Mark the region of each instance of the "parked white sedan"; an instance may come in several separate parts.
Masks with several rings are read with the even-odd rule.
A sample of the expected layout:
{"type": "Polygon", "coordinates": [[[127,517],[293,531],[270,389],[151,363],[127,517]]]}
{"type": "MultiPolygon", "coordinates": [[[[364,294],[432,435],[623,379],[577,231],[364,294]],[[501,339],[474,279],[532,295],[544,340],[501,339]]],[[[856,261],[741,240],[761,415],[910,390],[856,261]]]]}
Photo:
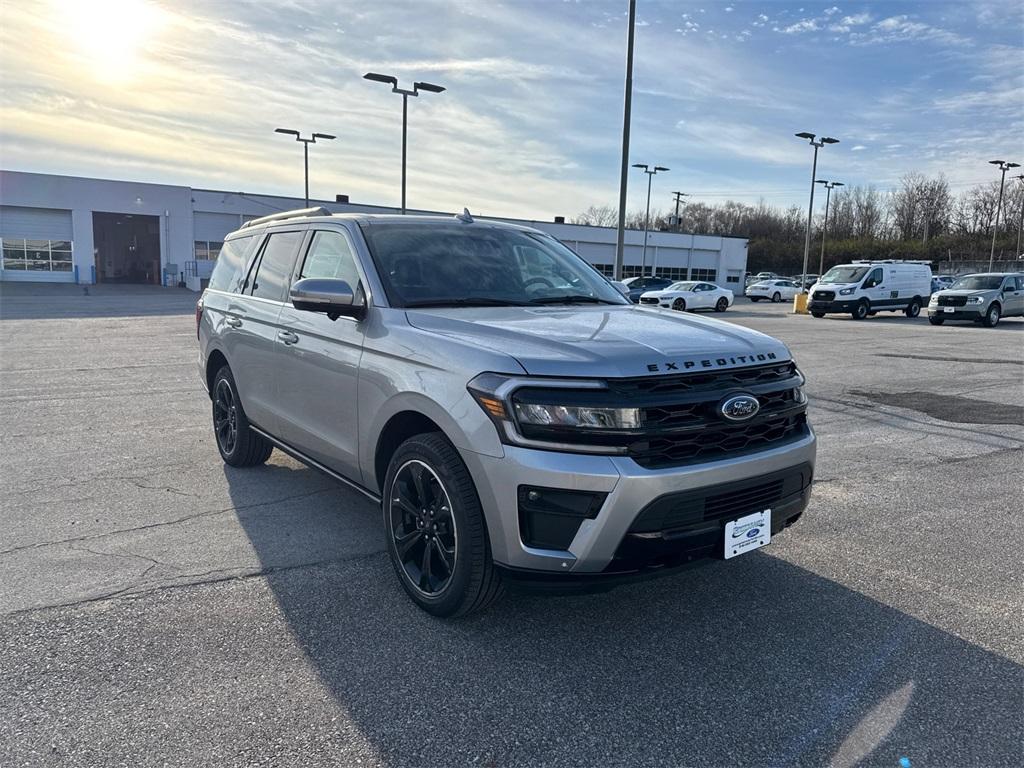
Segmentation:
{"type": "Polygon", "coordinates": [[[790,300],[803,291],[793,280],[779,279],[761,281],[747,287],[746,296],[755,302],[765,299],[776,303],[786,300],[790,300]]]}
{"type": "Polygon", "coordinates": [[[642,293],[640,300],[640,305],[655,305],[680,311],[702,309],[713,309],[721,313],[733,304],[734,296],[732,291],[707,282],[691,281],[682,281],[673,284],[664,289],[642,293]]]}

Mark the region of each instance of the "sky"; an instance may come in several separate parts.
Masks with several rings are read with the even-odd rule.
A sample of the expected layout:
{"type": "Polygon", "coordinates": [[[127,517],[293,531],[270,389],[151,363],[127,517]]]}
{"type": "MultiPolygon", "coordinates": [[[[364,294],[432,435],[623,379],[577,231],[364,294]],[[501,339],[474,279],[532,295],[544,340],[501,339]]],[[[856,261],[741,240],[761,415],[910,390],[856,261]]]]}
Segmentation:
{"type": "MultiPolygon", "coordinates": [[[[354,202],[396,206],[400,194],[401,99],[386,86],[361,79],[368,70],[443,85],[444,94],[425,93],[409,102],[408,206],[543,220],[618,201],[628,0],[351,0],[258,2],[207,0],[1,0],[0,10],[0,168],[154,182],[245,192],[302,196],[302,146],[273,130],[278,127],[335,134],[338,139],[310,147],[311,197],[329,199],[342,192],[354,202]]],[[[805,131],[841,139],[820,151],[818,178],[890,189],[904,172],[944,173],[955,192],[998,177],[989,159],[1024,161],[1024,5],[1004,0],[846,3],[638,0],[630,162],[671,168],[654,178],[652,208],[669,209],[672,191],[686,192],[691,200],[806,205],[812,149],[792,134],[805,131]]],[[[647,176],[631,170],[628,209],[644,207],[647,176]]]]}

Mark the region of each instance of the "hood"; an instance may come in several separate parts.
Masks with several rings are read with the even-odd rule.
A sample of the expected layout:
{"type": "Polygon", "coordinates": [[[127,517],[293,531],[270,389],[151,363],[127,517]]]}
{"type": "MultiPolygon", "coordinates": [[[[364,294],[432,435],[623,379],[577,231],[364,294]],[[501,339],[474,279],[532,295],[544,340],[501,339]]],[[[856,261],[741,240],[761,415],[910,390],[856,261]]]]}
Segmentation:
{"type": "Polygon", "coordinates": [[[949,296],[970,296],[992,294],[997,293],[1001,290],[997,288],[998,289],[946,289],[936,292],[936,295],[949,296]]]}
{"type": "Polygon", "coordinates": [[[584,377],[629,377],[748,366],[790,359],[787,346],[767,335],[719,320],[628,305],[604,306],[517,308],[455,308],[412,310],[407,312],[408,322],[416,328],[487,349],[500,350],[515,358],[530,375],[584,377]]]}
{"type": "Polygon", "coordinates": [[[860,286],[860,282],[855,282],[853,283],[816,283],[809,288],[812,292],[815,290],[828,290],[837,292],[842,289],[855,288],[860,286]]]}
{"type": "Polygon", "coordinates": [[[652,297],[660,297],[671,294],[688,293],[687,291],[677,290],[671,290],[667,287],[662,289],[652,290],[644,292],[641,296],[652,297]]]}

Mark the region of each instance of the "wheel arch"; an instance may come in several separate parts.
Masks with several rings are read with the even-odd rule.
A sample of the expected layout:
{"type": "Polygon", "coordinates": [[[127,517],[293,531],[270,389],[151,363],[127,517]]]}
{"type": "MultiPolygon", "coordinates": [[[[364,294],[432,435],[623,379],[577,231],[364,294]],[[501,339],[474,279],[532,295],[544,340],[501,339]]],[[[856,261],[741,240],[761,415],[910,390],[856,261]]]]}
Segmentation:
{"type": "Polygon", "coordinates": [[[213,349],[207,358],[204,375],[208,394],[212,400],[214,379],[220,368],[228,364],[226,356],[218,349],[213,349]]]}

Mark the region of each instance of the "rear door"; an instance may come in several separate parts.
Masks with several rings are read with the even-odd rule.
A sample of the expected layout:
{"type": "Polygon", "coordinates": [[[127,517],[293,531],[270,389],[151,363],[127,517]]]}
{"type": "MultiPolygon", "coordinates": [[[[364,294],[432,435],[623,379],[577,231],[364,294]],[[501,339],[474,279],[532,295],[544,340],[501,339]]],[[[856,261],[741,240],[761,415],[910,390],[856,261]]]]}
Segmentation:
{"type": "MultiPolygon", "coordinates": [[[[286,300],[279,319],[278,353],[280,434],[282,439],[317,461],[353,479],[359,479],[358,450],[358,374],[364,339],[363,322],[343,315],[332,321],[325,313],[297,310],[286,300]]],[[[347,281],[357,295],[366,286],[351,238],[344,227],[313,229],[293,278],[338,278],[347,281]]]]}
{"type": "Polygon", "coordinates": [[[277,362],[275,355],[278,330],[277,324],[299,247],[306,235],[302,230],[272,231],[264,241],[239,293],[225,311],[225,323],[234,329],[225,338],[225,353],[232,370],[243,407],[250,422],[276,435],[278,425],[277,362]]]}
{"type": "Polygon", "coordinates": [[[1002,295],[1003,307],[1002,313],[1004,316],[1009,315],[1020,315],[1024,314],[1024,277],[1018,276],[1011,276],[1004,278],[1002,295]],[[1009,293],[1004,289],[1009,288],[1009,293]]]}

